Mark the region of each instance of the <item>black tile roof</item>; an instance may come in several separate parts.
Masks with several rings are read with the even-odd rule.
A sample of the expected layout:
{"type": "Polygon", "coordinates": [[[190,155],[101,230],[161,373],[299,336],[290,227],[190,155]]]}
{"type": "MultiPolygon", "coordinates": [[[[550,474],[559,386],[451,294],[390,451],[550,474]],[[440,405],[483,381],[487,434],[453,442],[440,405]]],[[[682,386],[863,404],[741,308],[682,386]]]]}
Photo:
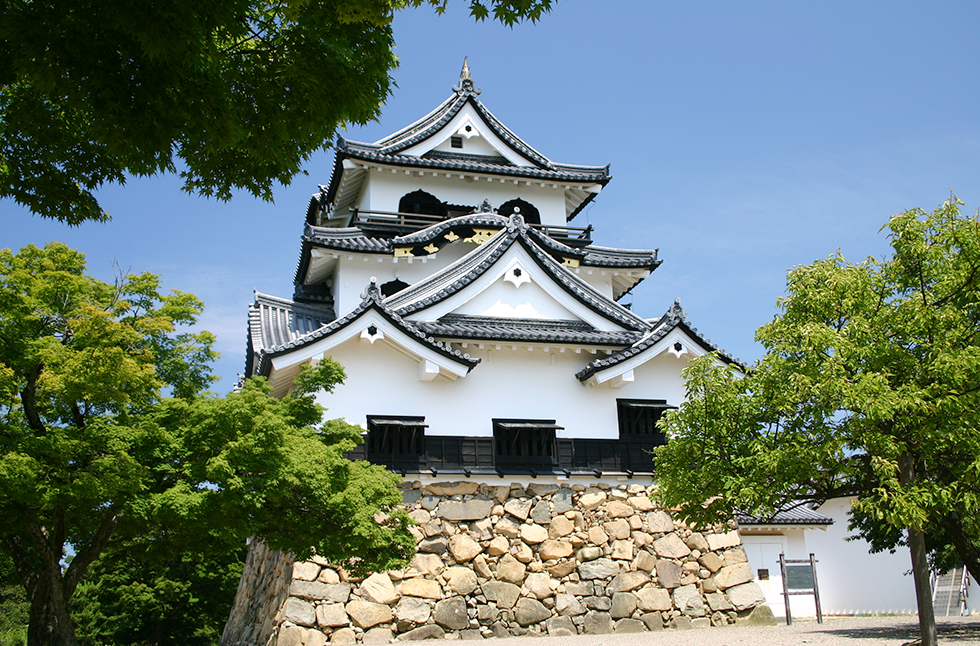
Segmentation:
{"type": "Polygon", "coordinates": [[[728,354],[719,348],[686,322],[686,316],[678,298],[670,307],[665,315],[658,319],[652,329],[639,340],[629,347],[608,357],[595,360],[591,362],[582,370],[575,374],[583,382],[599,372],[623,362],[643,352],[653,346],[673,330],[678,327],[682,329],[697,343],[706,351],[718,353],[719,358],[727,363],[734,363],[744,370],[745,366],[742,362],[728,354]]]}
{"type": "Polygon", "coordinates": [[[741,513],[736,513],[736,518],[739,525],[829,525],[833,524],[834,520],[815,511],[805,504],[800,504],[795,506],[787,506],[768,517],[757,516],[741,513]]]}
{"type": "Polygon", "coordinates": [[[385,302],[402,316],[422,310],[447,298],[460,291],[494,265],[513,244],[520,244],[546,273],[581,303],[597,313],[629,330],[646,332],[650,327],[649,323],[598,292],[592,287],[562,266],[536,242],[541,237],[531,238],[530,229],[519,214],[514,214],[507,218],[486,214],[485,217],[507,222],[506,229],[502,229],[474,251],[425,279],[389,297],[385,302]]]}
{"type": "MultiPolygon", "coordinates": [[[[481,361],[452,348],[449,344],[436,340],[403,319],[384,304],[379,288],[375,283],[371,283],[368,287],[361,303],[347,315],[319,327],[307,333],[274,345],[266,346],[256,350],[257,360],[254,366],[254,374],[266,375],[271,367],[271,359],[303,347],[329,336],[353,323],[367,312],[373,310],[377,311],[381,316],[421,344],[426,346],[444,356],[466,366],[469,371],[481,361]]],[[[282,299],[277,299],[284,303],[290,302],[282,299]]]]}
{"type": "Polygon", "coordinates": [[[320,328],[336,318],[333,306],[321,306],[306,304],[263,294],[256,291],[254,295],[254,302],[249,307],[249,332],[246,364],[246,375],[253,374],[256,359],[265,350],[287,344],[320,328]]]}
{"type": "Polygon", "coordinates": [[[596,330],[587,323],[578,321],[526,319],[502,319],[490,317],[466,315],[447,315],[436,321],[421,322],[417,324],[419,328],[436,337],[456,339],[472,339],[476,340],[587,345],[620,346],[631,344],[640,336],[640,332],[615,332],[596,330]]]}

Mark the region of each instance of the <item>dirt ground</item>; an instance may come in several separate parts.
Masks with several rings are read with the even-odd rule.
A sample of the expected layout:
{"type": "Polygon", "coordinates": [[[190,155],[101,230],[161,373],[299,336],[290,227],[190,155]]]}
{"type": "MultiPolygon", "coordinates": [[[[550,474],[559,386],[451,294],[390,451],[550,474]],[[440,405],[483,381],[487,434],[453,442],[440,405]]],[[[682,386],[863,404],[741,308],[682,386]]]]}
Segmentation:
{"type": "MultiPolygon", "coordinates": [[[[826,617],[822,625],[813,620],[795,621],[792,626],[780,625],[769,627],[734,627],[679,631],[675,630],[629,634],[595,635],[581,635],[574,637],[523,637],[491,640],[492,646],[527,646],[530,640],[537,646],[792,646],[805,645],[882,646],[902,646],[918,639],[918,624],[915,616],[875,616],[871,617],[826,617]]],[[[980,645],[980,615],[971,617],[943,618],[937,621],[940,644],[952,646],[980,645]]]]}

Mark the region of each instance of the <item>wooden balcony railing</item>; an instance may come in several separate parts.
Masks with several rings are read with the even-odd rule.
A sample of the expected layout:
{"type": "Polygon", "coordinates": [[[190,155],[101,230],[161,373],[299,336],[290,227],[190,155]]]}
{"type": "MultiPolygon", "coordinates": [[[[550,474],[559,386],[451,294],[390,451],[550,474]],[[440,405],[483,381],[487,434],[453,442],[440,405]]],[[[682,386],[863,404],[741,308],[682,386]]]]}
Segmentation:
{"type": "MultiPolygon", "coordinates": [[[[358,227],[381,233],[390,233],[396,235],[408,233],[426,228],[448,218],[442,216],[410,213],[355,209],[350,226],[358,227]]],[[[591,244],[591,238],[592,226],[578,227],[532,224],[532,227],[551,238],[574,247],[582,247],[591,244]]]]}

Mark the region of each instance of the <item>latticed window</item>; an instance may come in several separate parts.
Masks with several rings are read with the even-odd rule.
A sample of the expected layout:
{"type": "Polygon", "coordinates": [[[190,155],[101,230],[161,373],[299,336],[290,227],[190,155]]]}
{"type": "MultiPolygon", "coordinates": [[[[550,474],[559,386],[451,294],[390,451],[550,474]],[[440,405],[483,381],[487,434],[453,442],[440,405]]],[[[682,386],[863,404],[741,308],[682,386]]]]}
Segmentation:
{"type": "Polygon", "coordinates": [[[493,423],[496,462],[497,466],[507,466],[550,467],[556,465],[556,431],[564,428],[555,424],[555,420],[495,419],[493,423]]]}
{"type": "Polygon", "coordinates": [[[411,467],[417,465],[425,452],[425,428],[424,417],[394,416],[368,416],[367,453],[367,459],[374,463],[385,464],[392,467],[411,467]]]}

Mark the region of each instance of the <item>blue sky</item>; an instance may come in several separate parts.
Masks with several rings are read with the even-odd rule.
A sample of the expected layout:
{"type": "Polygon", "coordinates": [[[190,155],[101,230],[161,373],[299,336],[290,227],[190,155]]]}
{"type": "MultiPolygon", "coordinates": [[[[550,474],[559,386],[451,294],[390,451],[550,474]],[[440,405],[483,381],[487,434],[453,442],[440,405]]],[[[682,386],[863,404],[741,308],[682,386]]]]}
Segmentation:
{"type": "MultiPolygon", "coordinates": [[[[468,18],[463,1],[455,0],[443,17],[423,8],[400,13],[393,23],[401,65],[394,74],[397,83],[380,122],[346,132],[349,139],[372,142],[426,114],[450,94],[466,55],[485,106],[526,141],[556,162],[611,165],[613,180],[574,225],[593,224],[599,245],[660,249],[663,265],[633,292],[633,309],[645,317],[659,316],[679,296],[693,324],[718,345],[750,363],[762,353],[753,339],[755,329],[773,317],[787,269],[841,250],[850,261],[887,252],[887,241],[879,230],[889,217],[913,206],[932,210],[954,190],[972,213],[980,204],[980,4],[973,2],[679,2],[563,0],[540,23],[509,28],[468,18]]],[[[114,260],[124,269],[162,274],[165,286],[198,294],[208,306],[201,324],[218,335],[220,392],[228,390],[244,364],[247,306],[254,290],[290,297],[306,203],[318,184],[329,180],[333,154],[326,150],[307,163],[308,174],[277,190],[275,205],[242,195],[225,204],[183,194],[176,176],[131,180],[124,186],[106,186],[98,196],[114,220],[75,228],[37,218],[10,201],[0,201],[0,246],[16,248],[58,239],[87,253],[90,272],[108,281],[114,260]]]]}

